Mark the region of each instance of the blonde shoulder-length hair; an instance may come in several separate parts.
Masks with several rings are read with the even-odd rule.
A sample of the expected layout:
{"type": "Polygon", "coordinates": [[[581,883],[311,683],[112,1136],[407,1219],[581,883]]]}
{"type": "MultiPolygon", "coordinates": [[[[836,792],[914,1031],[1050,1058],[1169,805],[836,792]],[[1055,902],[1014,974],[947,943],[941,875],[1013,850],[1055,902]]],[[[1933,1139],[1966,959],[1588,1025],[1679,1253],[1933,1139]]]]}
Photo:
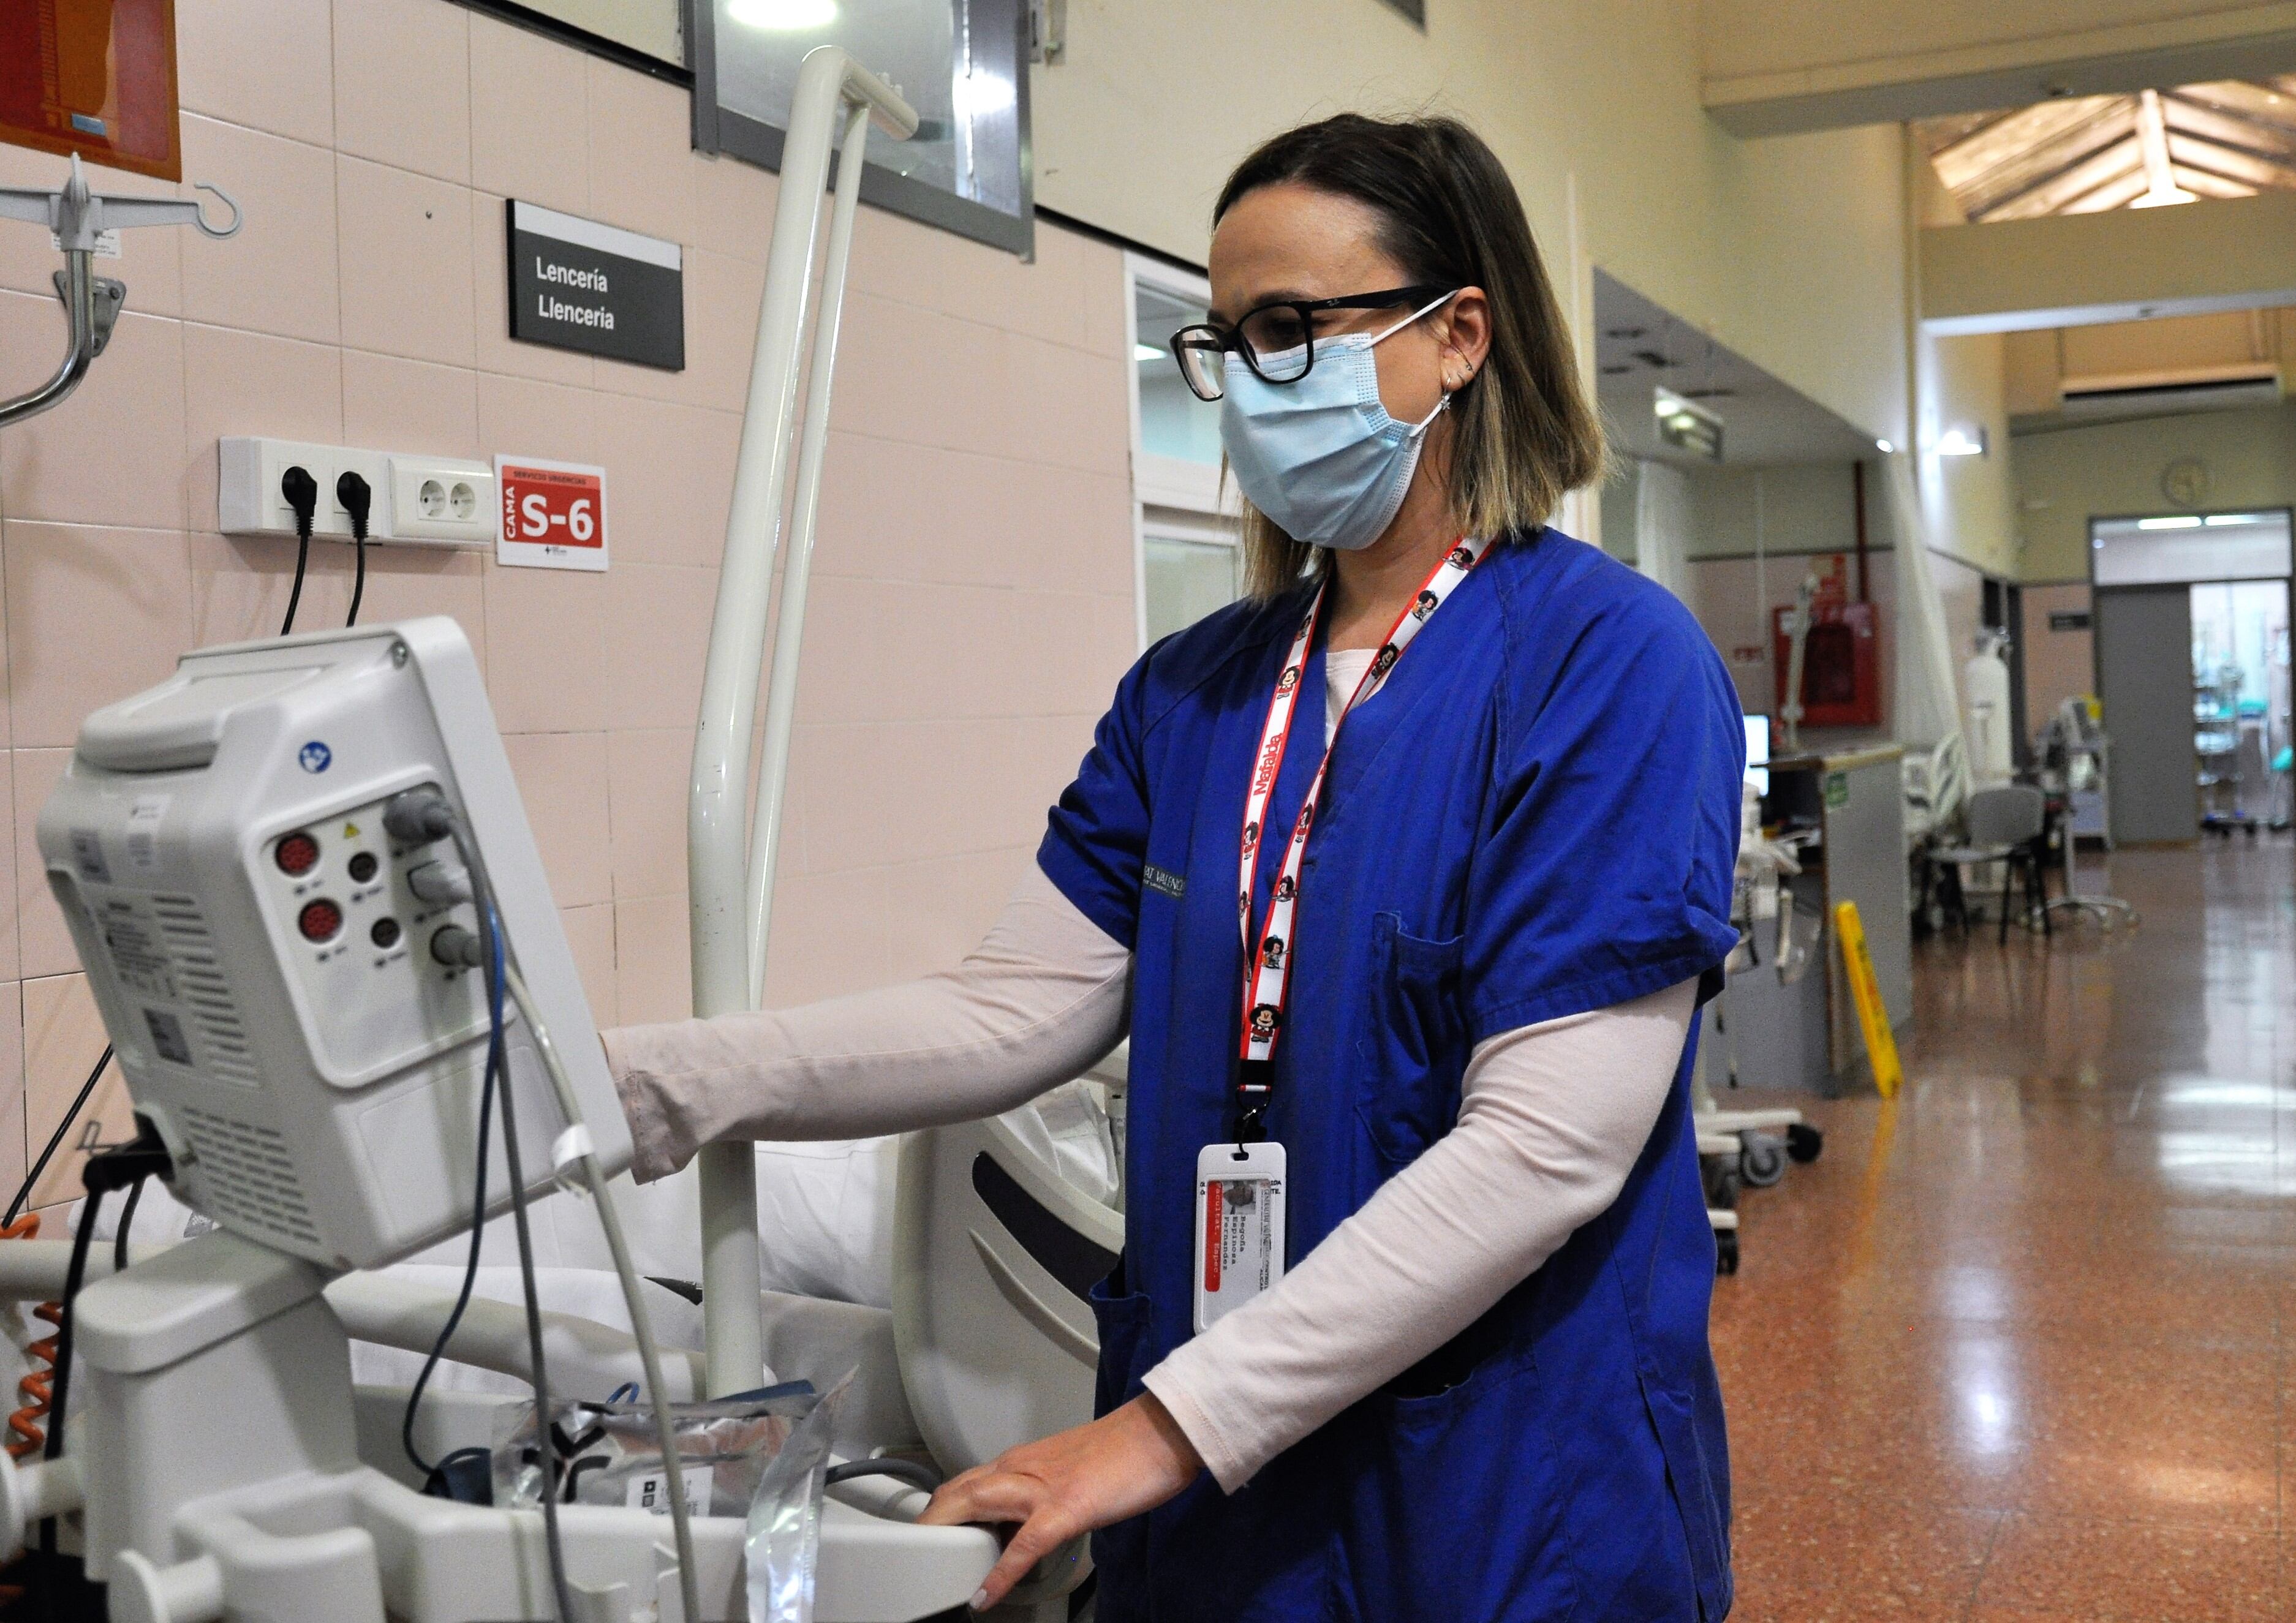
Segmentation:
{"type": "MultiPolygon", "coordinates": [[[[1451,397],[1447,486],[1454,517],[1466,534],[1496,537],[1543,526],[1567,492],[1601,478],[1607,463],[1603,430],[1580,381],[1570,338],[1517,193],[1494,152],[1464,123],[1444,116],[1390,121],[1344,113],[1278,135],[1249,155],[1230,176],[1214,210],[1214,225],[1242,196],[1267,184],[1296,183],[1366,203],[1380,217],[1382,246],[1415,283],[1483,289],[1491,312],[1491,346],[1483,368],[1451,397]]],[[[1294,539],[1246,501],[1241,530],[1246,589],[1260,598],[1289,590],[1321,567],[1320,550],[1294,539]]]]}

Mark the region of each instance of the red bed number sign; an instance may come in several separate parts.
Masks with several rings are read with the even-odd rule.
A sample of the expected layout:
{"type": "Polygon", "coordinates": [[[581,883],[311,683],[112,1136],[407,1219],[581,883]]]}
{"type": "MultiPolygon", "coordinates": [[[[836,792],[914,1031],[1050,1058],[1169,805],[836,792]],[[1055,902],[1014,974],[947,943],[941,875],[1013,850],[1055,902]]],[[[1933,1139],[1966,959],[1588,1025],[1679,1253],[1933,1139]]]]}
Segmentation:
{"type": "Polygon", "coordinates": [[[600,570],[607,569],[608,552],[603,468],[534,458],[497,456],[496,472],[501,501],[501,522],[496,561],[504,565],[600,570]]]}

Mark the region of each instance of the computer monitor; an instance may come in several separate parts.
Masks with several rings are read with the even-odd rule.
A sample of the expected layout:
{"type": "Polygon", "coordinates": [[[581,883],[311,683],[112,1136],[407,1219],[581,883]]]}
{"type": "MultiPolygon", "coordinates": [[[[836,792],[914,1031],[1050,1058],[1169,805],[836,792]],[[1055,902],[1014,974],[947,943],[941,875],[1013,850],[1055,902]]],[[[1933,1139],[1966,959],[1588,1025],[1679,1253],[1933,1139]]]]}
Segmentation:
{"type": "Polygon", "coordinates": [[[1770,719],[1767,715],[1750,715],[1743,716],[1745,732],[1746,776],[1754,785],[1759,795],[1767,797],[1769,791],[1770,719]]]}
{"type": "MultiPolygon", "coordinates": [[[[483,973],[439,956],[442,933],[478,929],[455,841],[390,833],[384,809],[409,791],[442,799],[490,876],[504,939],[565,1066],[599,1158],[609,1174],[628,1164],[630,1143],[570,949],[469,643],[452,619],[434,618],[194,652],[163,684],[92,714],[37,824],[38,847],[135,1102],[174,1159],[173,1192],[217,1223],[264,1245],[335,1267],[374,1267],[405,1257],[469,1225],[490,1021],[483,973]]],[[[528,1025],[512,1011],[505,1030],[505,1078],[527,1184],[550,1184],[553,1145],[567,1127],[528,1025]]],[[[509,1200],[499,1119],[489,1137],[489,1209],[509,1200]]]]}

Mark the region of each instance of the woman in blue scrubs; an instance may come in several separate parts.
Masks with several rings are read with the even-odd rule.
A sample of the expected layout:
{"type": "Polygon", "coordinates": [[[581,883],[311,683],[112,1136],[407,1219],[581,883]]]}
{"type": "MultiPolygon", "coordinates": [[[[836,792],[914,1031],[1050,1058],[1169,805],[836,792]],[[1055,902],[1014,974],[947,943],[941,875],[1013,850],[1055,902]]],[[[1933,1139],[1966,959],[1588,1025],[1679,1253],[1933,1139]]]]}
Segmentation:
{"type": "MultiPolygon", "coordinates": [[[[1739,704],[1713,648],[1670,595],[1543,523],[1562,493],[1599,475],[1601,442],[1520,204],[1494,155],[1456,122],[1340,119],[1280,136],[1243,162],[1220,197],[1210,262],[1213,319],[1173,340],[1192,387],[1222,401],[1225,450],[1246,498],[1250,599],[1154,647],[1125,679],[1083,770],[1054,814],[1039,865],[1075,906],[1134,953],[1127,1253],[1101,1294],[1103,1408],[1158,1405],[1143,1381],[1198,1324],[1206,1145],[1281,1145],[1290,1258],[1304,1258],[1453,1127],[1470,1053],[1496,1034],[1612,1007],[1714,971],[1735,937],[1727,922],[1742,766],[1739,704]],[[1272,697],[1295,684],[1298,715],[1321,717],[1324,649],[1373,648],[1375,687],[1347,712],[1320,783],[1320,735],[1283,745],[1264,803],[1272,697]],[[1239,820],[1266,828],[1241,896],[1239,820]],[[1280,959],[1246,978],[1246,940],[1280,959]]],[[[1102,1618],[1719,1619],[1729,1606],[1723,1414],[1705,1332],[1715,1256],[1698,1175],[1685,1042],[1661,1107],[1611,1205],[1423,1365],[1355,1402],[1229,1495],[1194,1471],[1196,1451],[1168,1424],[1089,1428],[1033,1446],[945,1491],[936,1516],[1023,1522],[1027,1553],[1101,1522],[1102,1618]]]]}
{"type": "MultiPolygon", "coordinates": [[[[1101,1330],[1100,1420],[1011,1453],[943,1488],[928,1517],[1016,1529],[977,1603],[989,1603],[1064,1540],[1094,1530],[1103,1623],[1196,1619],[1715,1623],[1729,1611],[1728,1490],[1722,1408],[1706,1332],[1714,1264],[1688,1097],[1694,1000],[1736,938],[1727,922],[1743,766],[1740,709],[1720,660],[1687,611],[1666,592],[1545,523],[1563,493],[1599,477],[1603,448],[1521,205],[1494,154],[1457,122],[1347,117],[1283,134],[1244,160],[1220,196],[1210,255],[1211,321],[1172,340],[1191,388],[1220,404],[1227,462],[1245,496],[1248,599],[1152,647],[1127,676],[1039,849],[1037,903],[1075,921],[1069,959],[1111,953],[1116,965],[1026,1026],[1076,1026],[1095,996],[1131,1037],[1125,1253],[1094,1296],[1101,1330]]],[[[984,1110],[945,1096],[1003,1062],[1028,1073],[1013,1101],[1076,1070],[1014,1059],[1029,1032],[989,1029],[1023,991],[983,998],[932,1073],[939,1102],[865,1122],[847,1102],[928,1044],[889,1037],[849,1085],[824,1061],[839,1016],[609,1036],[646,1176],[712,1137],[882,1130],[984,1110]]],[[[1022,918],[958,975],[1025,958],[1022,918]]],[[[848,1001],[848,1026],[885,1028],[894,1003],[880,993],[848,1001]]]]}

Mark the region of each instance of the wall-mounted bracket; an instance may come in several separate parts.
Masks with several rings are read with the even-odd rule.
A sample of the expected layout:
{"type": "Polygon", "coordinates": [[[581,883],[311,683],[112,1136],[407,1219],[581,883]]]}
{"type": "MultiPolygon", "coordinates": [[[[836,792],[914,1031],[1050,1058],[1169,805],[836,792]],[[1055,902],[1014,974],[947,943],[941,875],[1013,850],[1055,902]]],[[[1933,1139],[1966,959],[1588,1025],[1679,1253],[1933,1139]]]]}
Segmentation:
{"type": "Polygon", "coordinates": [[[92,259],[106,233],[149,225],[192,224],[209,237],[223,239],[237,234],[244,220],[240,206],[218,187],[195,182],[195,189],[213,193],[231,210],[228,225],[209,225],[200,201],[115,196],[90,193],[78,156],[74,153],[67,184],[53,192],[0,186],[0,217],[46,225],[67,260],[54,279],[69,320],[70,343],[63,360],[47,383],[23,396],[0,402],[0,429],[20,422],[60,403],[76,389],[94,357],[104,349],[126,297],[124,283],[93,275],[92,259]]]}

